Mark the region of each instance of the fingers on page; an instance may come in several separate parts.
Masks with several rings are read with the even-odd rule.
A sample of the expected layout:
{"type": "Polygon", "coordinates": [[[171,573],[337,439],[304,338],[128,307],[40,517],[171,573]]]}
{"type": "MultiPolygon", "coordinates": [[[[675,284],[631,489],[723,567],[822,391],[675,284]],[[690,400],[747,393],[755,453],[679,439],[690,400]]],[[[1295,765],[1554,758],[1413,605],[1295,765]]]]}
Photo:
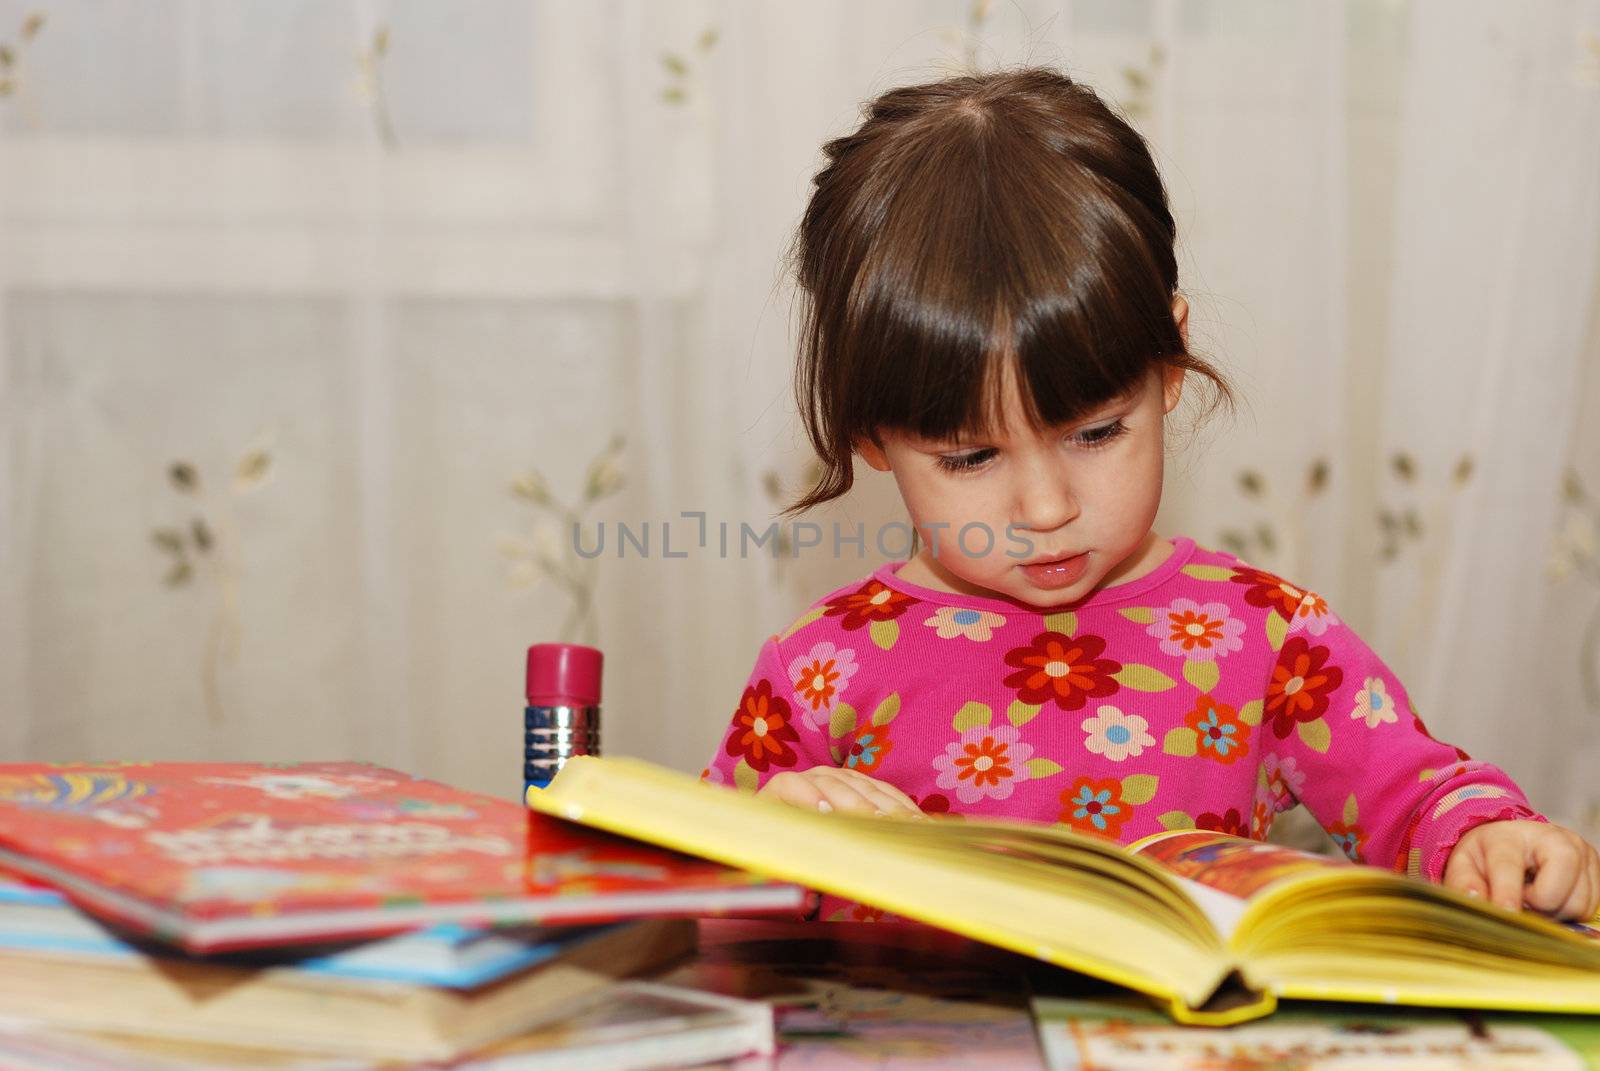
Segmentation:
{"type": "Polygon", "coordinates": [[[1595,908],[1595,877],[1588,867],[1582,867],[1572,889],[1566,898],[1552,914],[1559,919],[1568,920],[1587,921],[1593,916],[1595,908]]]}
{"type": "Polygon", "coordinates": [[[1589,854],[1589,863],[1585,870],[1588,880],[1587,894],[1584,904],[1579,913],[1579,917],[1586,921],[1600,923],[1600,885],[1600,859],[1591,847],[1589,854]]]}
{"type": "Polygon", "coordinates": [[[918,812],[913,801],[895,786],[850,769],[842,768],[834,771],[866,799],[873,803],[873,810],[886,815],[909,811],[918,812]]]}
{"type": "Polygon", "coordinates": [[[1600,908],[1600,857],[1586,841],[1577,838],[1577,853],[1579,858],[1578,875],[1572,890],[1556,914],[1558,918],[1594,922],[1596,913],[1600,908]]]}
{"type": "Polygon", "coordinates": [[[1523,904],[1524,887],[1526,876],[1526,860],[1523,848],[1519,841],[1507,838],[1493,840],[1485,845],[1483,855],[1488,881],[1490,900],[1509,910],[1520,910],[1523,904]]]}
{"type": "MultiPolygon", "coordinates": [[[[1550,914],[1564,912],[1585,878],[1584,861],[1576,846],[1563,838],[1551,837],[1542,839],[1534,848],[1535,878],[1528,886],[1525,894],[1528,905],[1536,910],[1550,914]]],[[[1573,905],[1574,910],[1581,905],[1573,905]]]]}
{"type": "Polygon", "coordinates": [[[783,803],[804,808],[816,809],[823,797],[810,780],[795,772],[785,771],[774,775],[762,788],[762,792],[769,792],[783,803]]]}
{"type": "Polygon", "coordinates": [[[822,810],[871,813],[881,809],[878,804],[845,780],[834,777],[818,776],[811,782],[820,795],[819,803],[827,803],[828,807],[818,807],[822,810]]]}
{"type": "Polygon", "coordinates": [[[865,802],[879,815],[885,815],[902,810],[902,805],[892,796],[879,786],[875,785],[860,785],[855,787],[865,802]]]}
{"type": "Polygon", "coordinates": [[[1476,855],[1470,849],[1458,846],[1448,857],[1441,884],[1471,896],[1482,897],[1487,896],[1488,888],[1476,855]]]}
{"type": "Polygon", "coordinates": [[[912,798],[898,787],[887,782],[868,778],[873,787],[879,790],[886,795],[908,810],[920,812],[920,809],[912,798]]]}

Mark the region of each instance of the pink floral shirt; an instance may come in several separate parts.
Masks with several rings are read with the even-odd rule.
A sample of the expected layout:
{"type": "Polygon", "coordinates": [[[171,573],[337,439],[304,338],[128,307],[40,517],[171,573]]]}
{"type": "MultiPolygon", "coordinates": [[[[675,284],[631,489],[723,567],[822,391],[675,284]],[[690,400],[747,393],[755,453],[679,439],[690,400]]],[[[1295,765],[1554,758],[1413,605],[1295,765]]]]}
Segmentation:
{"type": "Polygon", "coordinates": [[[1126,843],[1160,830],[1197,826],[1264,838],[1276,814],[1302,802],[1351,859],[1439,879],[1449,850],[1468,828],[1496,818],[1540,818],[1506,773],[1430,736],[1393,673],[1317,594],[1180,536],[1170,557],[1152,572],[1049,613],[1006,599],[946,593],[900,580],[898,560],[822,598],[782,633],[766,639],[722,743],[702,778],[754,790],[778,772],[827,765],[849,767],[896,785],[927,810],[1055,823],[1126,843]]]}

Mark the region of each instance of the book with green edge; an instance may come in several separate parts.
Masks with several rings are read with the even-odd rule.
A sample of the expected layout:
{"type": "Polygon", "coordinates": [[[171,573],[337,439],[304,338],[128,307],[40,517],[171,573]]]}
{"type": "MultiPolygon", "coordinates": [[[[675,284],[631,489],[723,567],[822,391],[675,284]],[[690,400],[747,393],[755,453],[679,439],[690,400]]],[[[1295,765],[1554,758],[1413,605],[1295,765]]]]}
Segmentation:
{"type": "Polygon", "coordinates": [[[1142,1071],[1215,1071],[1219,1068],[1359,1068],[1363,1070],[1462,1067],[1511,1071],[1600,1071],[1600,1019],[1584,1016],[1363,1006],[1309,1002],[1286,1005],[1272,1018],[1243,1023],[1224,1030],[1201,1030],[1175,1024],[1129,995],[1090,998],[1035,997],[1032,1006],[1037,1035],[1048,1071],[1105,1071],[1116,1068],[1138,1068],[1142,1071]]]}

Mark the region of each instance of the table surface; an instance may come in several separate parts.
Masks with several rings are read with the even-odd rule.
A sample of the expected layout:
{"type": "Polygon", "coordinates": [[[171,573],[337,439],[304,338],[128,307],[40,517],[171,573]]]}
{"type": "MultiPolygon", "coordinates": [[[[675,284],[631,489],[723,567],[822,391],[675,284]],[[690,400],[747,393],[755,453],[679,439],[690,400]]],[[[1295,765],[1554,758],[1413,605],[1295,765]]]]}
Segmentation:
{"type": "Polygon", "coordinates": [[[780,1047],[776,1055],[707,1066],[734,1071],[805,1068],[817,1071],[905,1071],[982,1066],[985,1071],[1036,1071],[1045,1067],[1030,1011],[1030,997],[1038,991],[1082,996],[1115,992],[1111,987],[1031,959],[942,931],[909,923],[803,922],[701,919],[697,958],[665,976],[662,980],[774,1004],[780,1047]]]}

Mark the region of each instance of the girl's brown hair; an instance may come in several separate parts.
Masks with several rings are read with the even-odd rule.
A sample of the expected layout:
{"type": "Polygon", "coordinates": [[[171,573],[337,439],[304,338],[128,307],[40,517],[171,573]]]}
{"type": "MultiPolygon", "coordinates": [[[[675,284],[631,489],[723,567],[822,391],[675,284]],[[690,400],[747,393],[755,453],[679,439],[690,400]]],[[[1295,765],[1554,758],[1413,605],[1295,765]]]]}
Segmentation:
{"type": "Polygon", "coordinates": [[[889,90],[871,102],[857,131],[829,142],[790,255],[801,288],[802,324],[795,384],[805,426],[824,468],[816,485],[783,513],[798,513],[844,494],[853,485],[852,445],[890,427],[938,440],[964,433],[987,435],[999,426],[1005,366],[1011,365],[1035,430],[1066,422],[1139,386],[1157,362],[1190,370],[1210,380],[1219,398],[1232,400],[1227,384],[1210,363],[1189,353],[1171,312],[1177,285],[1174,226],[1163,185],[1143,138],[1089,89],[1053,69],[1036,67],[961,77],[889,90]]]}

